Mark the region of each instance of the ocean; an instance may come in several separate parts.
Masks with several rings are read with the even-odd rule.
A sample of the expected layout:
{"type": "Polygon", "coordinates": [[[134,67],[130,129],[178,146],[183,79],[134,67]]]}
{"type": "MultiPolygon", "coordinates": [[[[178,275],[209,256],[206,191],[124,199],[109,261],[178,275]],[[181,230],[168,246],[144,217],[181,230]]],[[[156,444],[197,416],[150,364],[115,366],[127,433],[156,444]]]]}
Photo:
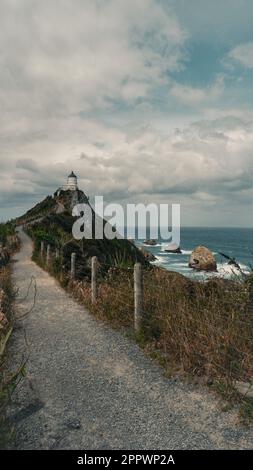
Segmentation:
{"type": "Polygon", "coordinates": [[[218,252],[222,252],[231,257],[236,259],[245,273],[250,272],[250,265],[253,265],[253,228],[186,228],[181,228],[181,245],[182,254],[175,254],[165,253],[164,248],[169,244],[164,240],[157,240],[156,246],[149,246],[143,243],[145,240],[135,240],[136,246],[142,246],[148,250],[157,258],[154,264],[162,267],[168,270],[179,272],[189,277],[196,278],[204,278],[216,276],[230,278],[239,274],[235,268],[230,266],[226,260],[218,252]],[[212,273],[198,272],[188,267],[189,256],[194,248],[199,245],[203,245],[210,249],[215,255],[217,263],[218,273],[212,273]]]}

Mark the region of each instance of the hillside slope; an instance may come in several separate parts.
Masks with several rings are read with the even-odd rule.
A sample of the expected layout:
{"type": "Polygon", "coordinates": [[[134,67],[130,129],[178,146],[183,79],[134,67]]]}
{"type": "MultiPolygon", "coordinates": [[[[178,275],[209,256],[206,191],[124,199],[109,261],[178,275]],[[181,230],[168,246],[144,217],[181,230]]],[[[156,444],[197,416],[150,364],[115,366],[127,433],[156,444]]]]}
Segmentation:
{"type": "MultiPolygon", "coordinates": [[[[75,191],[69,191],[57,190],[53,196],[48,196],[42,201],[29,210],[22,216],[15,220],[18,225],[24,225],[26,230],[34,240],[35,256],[39,254],[41,240],[50,244],[52,251],[59,249],[61,254],[61,263],[63,270],[69,271],[70,267],[70,259],[71,253],[76,252],[76,260],[77,278],[82,279],[90,276],[90,271],[91,257],[96,255],[105,272],[111,266],[131,267],[135,262],[139,262],[146,266],[150,265],[143,254],[131,241],[123,238],[110,240],[105,237],[102,239],[95,239],[94,234],[94,226],[97,216],[90,204],[88,197],[79,189],[75,191]],[[72,208],[79,203],[83,203],[92,210],[92,239],[87,239],[77,240],[73,238],[72,231],[73,224],[78,219],[72,215],[72,208]]],[[[105,220],[102,221],[104,227],[105,220]]],[[[91,222],[87,220],[87,224],[91,222]]]]}

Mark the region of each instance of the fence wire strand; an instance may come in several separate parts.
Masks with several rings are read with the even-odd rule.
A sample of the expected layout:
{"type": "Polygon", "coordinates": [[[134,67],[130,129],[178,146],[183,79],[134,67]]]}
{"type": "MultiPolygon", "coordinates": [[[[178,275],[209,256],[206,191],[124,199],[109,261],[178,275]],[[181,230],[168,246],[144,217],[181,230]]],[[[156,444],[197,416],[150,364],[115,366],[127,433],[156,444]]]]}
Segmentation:
{"type": "MultiPolygon", "coordinates": [[[[243,286],[237,283],[238,295],[238,306],[235,300],[237,296],[237,291],[231,288],[232,284],[222,285],[223,295],[221,299],[219,297],[220,291],[216,291],[215,283],[206,297],[207,292],[205,289],[209,281],[201,284],[174,273],[154,267],[141,272],[142,300],[138,307],[138,311],[143,320],[143,328],[148,328],[152,331],[153,323],[162,330],[158,339],[152,338],[159,346],[159,341],[163,343],[161,352],[165,353],[166,361],[170,359],[173,347],[175,357],[179,357],[183,363],[191,360],[195,367],[214,368],[218,372],[234,380],[249,376],[253,368],[250,364],[252,360],[252,348],[253,316],[246,315],[246,311],[253,309],[252,301],[248,302],[246,287],[244,293],[243,286]],[[177,345],[173,335],[174,322],[178,330],[175,337],[180,337],[181,344],[177,345]],[[202,302],[206,299],[206,307],[202,302]],[[245,319],[241,316],[245,313],[245,319]],[[248,333],[244,329],[248,329],[248,333]]],[[[96,304],[103,307],[103,299],[108,309],[111,295],[112,306],[115,311],[125,309],[129,310],[134,321],[135,303],[134,267],[128,267],[97,261],[96,270],[97,293],[96,304]],[[102,270],[106,271],[104,276],[102,270]]],[[[77,293],[82,298],[89,295],[91,303],[92,283],[88,280],[76,280],[65,271],[65,277],[76,285],[77,293]]]]}

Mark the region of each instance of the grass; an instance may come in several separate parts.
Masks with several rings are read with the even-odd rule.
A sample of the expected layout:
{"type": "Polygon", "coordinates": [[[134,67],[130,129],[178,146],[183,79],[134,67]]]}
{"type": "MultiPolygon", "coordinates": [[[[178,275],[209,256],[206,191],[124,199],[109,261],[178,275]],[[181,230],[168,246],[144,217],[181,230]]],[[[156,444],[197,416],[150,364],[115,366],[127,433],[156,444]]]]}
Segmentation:
{"type": "MultiPolygon", "coordinates": [[[[6,361],[6,347],[13,331],[14,317],[13,304],[15,297],[15,290],[12,282],[11,273],[11,267],[9,263],[4,266],[0,267],[0,449],[7,448],[13,436],[13,429],[8,420],[6,414],[6,410],[12,393],[24,372],[24,368],[22,366],[11,374],[10,373],[7,368],[6,361]]],[[[15,226],[11,223],[0,224],[0,241],[4,249],[10,255],[19,248],[19,241],[15,231],[15,226]]]]}
{"type": "Polygon", "coordinates": [[[239,395],[235,388],[235,381],[251,382],[253,377],[253,319],[252,310],[253,288],[253,277],[239,278],[234,281],[215,278],[208,281],[193,281],[177,273],[169,272],[160,268],[144,269],[144,278],[143,328],[139,336],[134,335],[133,328],[134,296],[133,269],[129,269],[120,261],[119,266],[115,263],[109,270],[101,267],[99,279],[98,296],[96,304],[91,304],[91,288],[89,280],[69,280],[69,276],[61,275],[60,261],[51,263],[49,270],[62,284],[98,318],[109,323],[113,328],[123,329],[132,335],[142,348],[165,369],[166,376],[175,375],[196,380],[211,387],[227,400],[229,407],[231,403],[239,405],[241,418],[246,422],[252,420],[252,401],[246,397],[239,395]]]}
{"type": "Polygon", "coordinates": [[[11,335],[13,327],[13,309],[12,307],[15,295],[11,279],[11,271],[9,266],[4,268],[0,269],[0,289],[2,294],[1,299],[2,301],[0,305],[0,313],[2,320],[0,323],[0,447],[1,449],[6,447],[11,439],[13,431],[6,417],[6,408],[12,391],[15,386],[17,378],[16,373],[10,378],[6,379],[6,356],[5,352],[7,343],[11,335]]]}
{"type": "MultiPolygon", "coordinates": [[[[238,405],[243,422],[252,421],[252,400],[238,394],[234,386],[235,381],[252,382],[253,372],[253,348],[252,283],[243,279],[234,281],[215,279],[206,282],[192,281],[178,274],[157,268],[144,271],[143,329],[135,339],[142,348],[165,369],[166,376],[178,375],[185,379],[193,378],[202,384],[206,384],[221,395],[230,404],[238,405]]],[[[97,304],[91,305],[90,283],[73,281],[68,285],[75,298],[82,301],[96,317],[108,322],[115,328],[133,329],[134,300],[133,295],[133,272],[119,268],[112,268],[106,277],[100,280],[97,304]]]]}
{"type": "Polygon", "coordinates": [[[240,417],[243,423],[246,424],[250,425],[252,423],[253,419],[253,398],[245,398],[241,404],[240,405],[240,409],[239,411],[240,417]]]}
{"type": "MultiPolygon", "coordinates": [[[[251,296],[247,285],[243,282],[229,282],[221,280],[215,280],[207,282],[194,282],[174,273],[166,272],[160,269],[145,270],[144,281],[143,332],[137,341],[143,345],[148,346],[168,357],[171,363],[183,373],[192,373],[198,376],[205,376],[207,380],[221,378],[225,379],[227,383],[231,383],[235,380],[250,380],[253,375],[253,354],[252,349],[253,327],[253,320],[251,310],[251,296]]],[[[95,305],[91,305],[90,298],[90,284],[86,282],[72,282],[71,289],[76,297],[84,301],[97,317],[108,320],[113,326],[131,327],[133,323],[134,300],[133,295],[133,273],[119,268],[110,269],[108,276],[100,281],[98,300],[95,305]]]]}
{"type": "Polygon", "coordinates": [[[16,234],[15,233],[15,229],[13,224],[11,223],[0,223],[0,242],[4,245],[6,244],[7,238],[8,236],[16,234]]]}

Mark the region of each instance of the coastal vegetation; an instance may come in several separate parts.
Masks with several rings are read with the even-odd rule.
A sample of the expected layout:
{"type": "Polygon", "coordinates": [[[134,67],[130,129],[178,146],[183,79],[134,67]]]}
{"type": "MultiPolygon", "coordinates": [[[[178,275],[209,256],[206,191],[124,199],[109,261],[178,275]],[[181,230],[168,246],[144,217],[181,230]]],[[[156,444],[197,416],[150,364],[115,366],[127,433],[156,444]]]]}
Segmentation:
{"type": "MultiPolygon", "coordinates": [[[[74,239],[72,233],[72,226],[76,219],[72,214],[73,195],[71,191],[63,191],[58,194],[58,192],[51,198],[47,198],[28,212],[21,218],[16,221],[18,223],[25,223],[27,233],[29,234],[34,241],[34,259],[39,262],[40,258],[40,249],[42,241],[49,245],[53,253],[57,250],[60,250],[61,264],[61,270],[67,274],[70,269],[70,257],[72,252],[76,253],[77,266],[76,267],[76,275],[78,279],[90,278],[90,260],[92,256],[97,256],[98,260],[104,265],[118,265],[133,266],[135,262],[139,262],[144,265],[148,266],[148,261],[143,253],[130,240],[122,239],[114,239],[110,240],[105,238],[99,240],[95,239],[83,239],[80,241],[74,239]]],[[[82,191],[78,190],[78,200],[89,205],[88,199],[82,191]]],[[[55,268],[59,265],[59,260],[57,260],[55,268]]],[[[94,210],[92,215],[95,217],[94,210]]]]}
{"type": "MultiPolygon", "coordinates": [[[[237,403],[245,420],[251,420],[253,413],[253,400],[246,390],[245,395],[238,391],[239,384],[251,384],[253,377],[253,351],[252,347],[253,331],[253,276],[240,274],[232,280],[222,279],[215,277],[205,281],[192,280],[178,273],[168,271],[150,264],[144,254],[129,240],[87,240],[77,241],[72,238],[71,231],[73,220],[68,207],[59,214],[52,212],[50,203],[50,211],[42,218],[26,224],[26,230],[34,240],[34,260],[48,271],[98,318],[108,322],[115,328],[123,329],[126,333],[137,340],[141,347],[164,367],[167,375],[184,377],[204,384],[217,391],[231,403],[237,403]],[[141,331],[136,335],[133,328],[134,296],[133,267],[136,261],[140,261],[143,267],[144,292],[143,301],[143,323],[141,331]],[[98,298],[95,304],[91,302],[91,256],[96,256],[98,260],[98,298]],[[70,261],[72,252],[76,252],[76,279],[70,279],[70,261]],[[46,261],[45,254],[41,256],[41,241],[50,244],[50,259],[46,261]]],[[[37,206],[35,215],[39,214],[37,206]]]]}
{"type": "MultiPolygon", "coordinates": [[[[144,270],[144,297],[143,314],[144,318],[142,331],[136,338],[140,345],[164,367],[167,375],[190,378],[221,392],[225,398],[232,402],[241,403],[241,410],[248,409],[247,418],[252,417],[253,401],[251,397],[241,395],[237,388],[238,383],[252,383],[253,371],[253,353],[252,346],[253,330],[252,307],[252,278],[230,281],[219,279],[212,279],[207,282],[190,280],[179,274],[166,271],[160,268],[144,270]]],[[[133,276],[131,271],[119,268],[109,269],[106,276],[100,279],[98,299],[95,305],[91,303],[90,282],[70,281],[69,290],[92,311],[97,317],[110,322],[115,329],[125,327],[133,337],[133,313],[134,309],[133,288],[133,276]]]]}
{"type": "Polygon", "coordinates": [[[6,417],[6,408],[9,401],[10,395],[16,384],[19,379],[20,374],[20,370],[10,374],[6,365],[6,347],[13,331],[14,319],[14,311],[13,304],[15,297],[15,290],[12,282],[11,273],[10,258],[13,252],[17,250],[19,246],[19,240],[15,231],[15,225],[11,223],[2,224],[0,226],[0,448],[3,448],[7,446],[11,437],[12,429],[6,417]]]}

